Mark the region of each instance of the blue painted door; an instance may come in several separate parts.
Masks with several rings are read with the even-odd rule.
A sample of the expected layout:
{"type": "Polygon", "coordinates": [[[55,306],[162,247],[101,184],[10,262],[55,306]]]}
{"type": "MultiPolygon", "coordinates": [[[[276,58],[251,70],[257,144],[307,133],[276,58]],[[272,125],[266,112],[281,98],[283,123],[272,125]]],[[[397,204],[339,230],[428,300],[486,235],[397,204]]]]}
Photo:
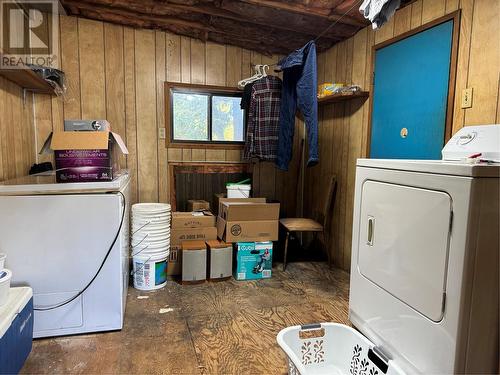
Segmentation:
{"type": "Polygon", "coordinates": [[[444,141],[452,43],[453,19],[387,46],[376,50],[375,61],[370,153],[370,158],[407,159],[440,159],[444,141]]]}

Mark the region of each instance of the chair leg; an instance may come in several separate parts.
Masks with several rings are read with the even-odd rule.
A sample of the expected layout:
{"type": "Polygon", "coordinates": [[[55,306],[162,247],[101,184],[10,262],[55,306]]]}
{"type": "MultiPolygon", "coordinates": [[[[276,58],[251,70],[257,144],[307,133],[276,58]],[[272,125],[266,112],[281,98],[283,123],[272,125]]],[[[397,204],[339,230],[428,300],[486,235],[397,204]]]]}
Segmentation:
{"type": "Polygon", "coordinates": [[[290,233],[288,230],[286,234],[285,245],[284,253],[283,266],[283,271],[285,271],[286,267],[287,256],[288,248],[289,239],[290,233]]]}

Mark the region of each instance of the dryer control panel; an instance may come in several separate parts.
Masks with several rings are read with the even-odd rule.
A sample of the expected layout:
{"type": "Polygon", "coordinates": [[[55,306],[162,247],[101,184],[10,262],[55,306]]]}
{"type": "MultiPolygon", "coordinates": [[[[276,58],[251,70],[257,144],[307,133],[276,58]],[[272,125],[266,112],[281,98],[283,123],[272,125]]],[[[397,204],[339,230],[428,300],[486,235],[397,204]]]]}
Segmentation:
{"type": "Polygon", "coordinates": [[[466,126],[459,130],[448,142],[442,150],[442,160],[456,161],[479,160],[493,162],[500,162],[500,124],[494,125],[466,126]]]}

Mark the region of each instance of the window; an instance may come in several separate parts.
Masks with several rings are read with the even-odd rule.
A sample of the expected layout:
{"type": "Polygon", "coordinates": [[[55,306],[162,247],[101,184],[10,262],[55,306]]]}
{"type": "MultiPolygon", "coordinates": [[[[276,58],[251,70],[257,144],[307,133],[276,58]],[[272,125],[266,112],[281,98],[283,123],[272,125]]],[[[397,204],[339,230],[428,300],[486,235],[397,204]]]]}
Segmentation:
{"type": "Polygon", "coordinates": [[[166,117],[168,133],[167,140],[167,147],[185,147],[187,143],[189,146],[220,147],[243,146],[245,131],[245,119],[244,112],[240,107],[242,93],[233,88],[173,83],[166,83],[166,117]]]}

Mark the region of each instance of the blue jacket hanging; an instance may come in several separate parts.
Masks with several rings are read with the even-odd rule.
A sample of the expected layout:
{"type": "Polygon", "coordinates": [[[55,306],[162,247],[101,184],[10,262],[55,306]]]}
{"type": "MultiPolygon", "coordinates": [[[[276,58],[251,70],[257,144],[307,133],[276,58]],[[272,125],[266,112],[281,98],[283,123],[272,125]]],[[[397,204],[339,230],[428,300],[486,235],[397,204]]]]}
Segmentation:
{"type": "Polygon", "coordinates": [[[295,116],[297,108],[301,111],[304,117],[307,130],[309,155],[307,166],[311,166],[315,165],[319,162],[318,149],[318,123],[317,88],[317,66],[316,47],[314,41],[310,41],[304,46],[282,59],[279,63],[283,71],[283,80],[280,113],[278,151],[276,163],[278,168],[284,170],[288,170],[288,166],[292,156],[293,139],[295,126],[295,116]]]}

